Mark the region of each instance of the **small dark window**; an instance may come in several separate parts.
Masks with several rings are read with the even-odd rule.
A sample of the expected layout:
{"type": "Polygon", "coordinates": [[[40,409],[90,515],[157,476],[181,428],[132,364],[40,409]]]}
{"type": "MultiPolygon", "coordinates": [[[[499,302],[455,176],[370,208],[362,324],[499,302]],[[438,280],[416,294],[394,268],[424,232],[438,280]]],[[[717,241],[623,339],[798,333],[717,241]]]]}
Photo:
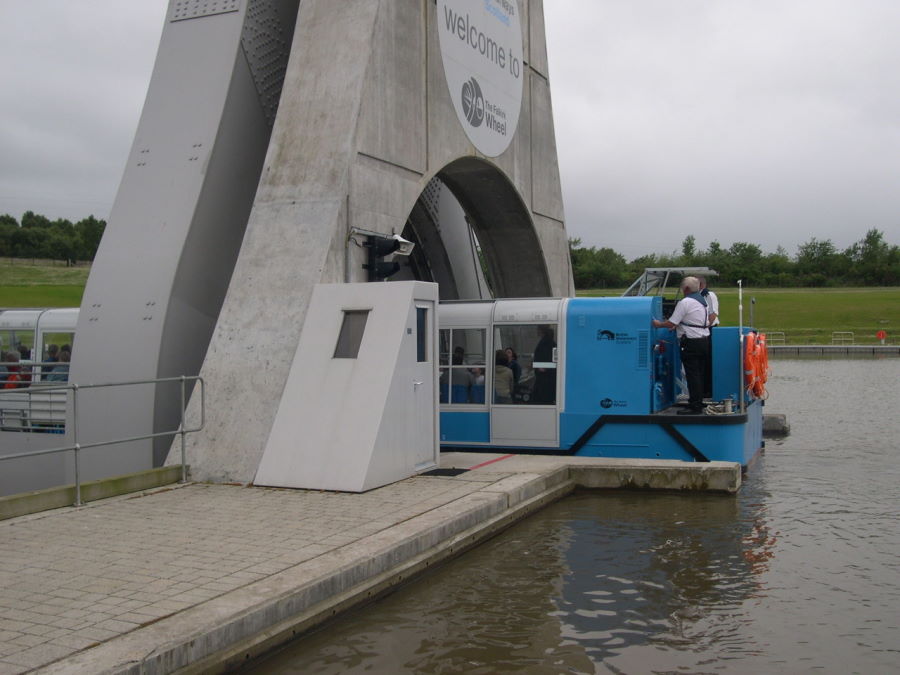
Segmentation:
{"type": "Polygon", "coordinates": [[[334,358],[346,358],[353,359],[357,358],[362,339],[364,333],[368,315],[370,310],[345,310],[342,324],[334,354],[334,358]]]}
{"type": "Polygon", "coordinates": [[[428,308],[416,307],[417,319],[417,362],[424,362],[428,361],[427,352],[428,354],[428,327],[427,316],[428,308]]]}

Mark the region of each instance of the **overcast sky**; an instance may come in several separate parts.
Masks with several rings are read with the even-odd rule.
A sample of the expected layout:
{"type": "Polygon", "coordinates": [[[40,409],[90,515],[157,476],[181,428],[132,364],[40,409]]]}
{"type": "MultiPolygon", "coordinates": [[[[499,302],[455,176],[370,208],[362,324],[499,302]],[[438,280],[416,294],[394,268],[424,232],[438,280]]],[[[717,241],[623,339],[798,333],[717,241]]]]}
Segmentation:
{"type": "MultiPolygon", "coordinates": [[[[693,233],[700,249],[717,239],[725,247],[738,240],[758,243],[767,253],[782,244],[791,254],[809,238],[830,239],[841,249],[862,238],[871,226],[882,230],[891,244],[900,242],[900,0],[544,0],[556,131],[568,231],[588,245],[611,247],[631,259],[645,253],[678,251],[685,236],[693,233]]],[[[0,165],[0,212],[20,217],[25,210],[77,220],[89,214],[107,218],[139,118],[163,24],[167,0],[0,0],[0,165]]]]}

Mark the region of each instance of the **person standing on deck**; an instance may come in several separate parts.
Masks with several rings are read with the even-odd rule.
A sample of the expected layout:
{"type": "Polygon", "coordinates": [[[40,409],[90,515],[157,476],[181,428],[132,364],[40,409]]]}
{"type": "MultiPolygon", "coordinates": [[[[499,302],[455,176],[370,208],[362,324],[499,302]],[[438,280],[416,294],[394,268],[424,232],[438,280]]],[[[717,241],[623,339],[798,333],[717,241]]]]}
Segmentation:
{"type": "Polygon", "coordinates": [[[676,306],[670,318],[664,321],[653,319],[651,324],[656,328],[665,327],[676,330],[680,345],[682,362],[688,386],[689,402],[687,409],[678,411],[679,414],[703,414],[703,397],[709,357],[709,320],[706,299],[699,293],[700,283],[696,277],[688,276],[683,279],[681,287],[684,296],[676,306]]]}
{"type": "MultiPolygon", "coordinates": [[[[703,276],[698,276],[698,280],[700,284],[700,294],[706,299],[708,312],[709,324],[710,329],[720,324],[719,315],[719,303],[716,293],[710,290],[707,285],[707,279],[703,276]]],[[[709,354],[704,389],[704,398],[712,398],[712,365],[713,335],[714,331],[710,330],[709,345],[709,354]]]]}

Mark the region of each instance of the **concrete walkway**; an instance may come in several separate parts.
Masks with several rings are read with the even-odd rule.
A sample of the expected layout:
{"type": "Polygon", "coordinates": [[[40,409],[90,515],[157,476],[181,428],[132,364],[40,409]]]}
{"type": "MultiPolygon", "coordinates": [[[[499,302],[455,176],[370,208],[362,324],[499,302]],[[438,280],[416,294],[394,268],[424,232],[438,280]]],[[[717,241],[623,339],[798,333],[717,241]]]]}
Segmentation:
{"type": "Polygon", "coordinates": [[[734,464],[447,453],[442,456],[442,467],[472,468],[457,476],[418,476],[367,493],[355,494],[204,484],[179,485],[0,522],[0,675],[26,672],[57,673],[167,673],[186,668],[192,671],[230,668],[356,604],[370,598],[444,558],[455,555],[577,487],[632,487],[736,491],[740,484],[740,467],[734,464]]]}

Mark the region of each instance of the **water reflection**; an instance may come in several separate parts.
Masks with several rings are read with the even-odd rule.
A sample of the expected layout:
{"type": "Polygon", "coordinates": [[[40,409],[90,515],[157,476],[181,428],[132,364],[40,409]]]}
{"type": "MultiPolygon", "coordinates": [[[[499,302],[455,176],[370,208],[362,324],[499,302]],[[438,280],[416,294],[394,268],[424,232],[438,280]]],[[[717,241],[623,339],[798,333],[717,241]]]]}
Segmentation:
{"type": "Polygon", "coordinates": [[[894,672],[900,659],[900,589],[898,583],[900,481],[896,387],[900,379],[900,360],[779,360],[769,381],[770,411],[788,414],[792,435],[770,444],[736,497],[634,493],[584,493],[554,505],[470,553],[374,605],[293,644],[252,668],[262,673],[341,672],[489,673],[516,670],[532,673],[767,672],[894,672]]]}
{"type": "Polygon", "coordinates": [[[628,494],[613,496],[582,495],[560,506],[559,518],[570,518],[576,534],[566,554],[568,570],[557,609],[565,637],[580,645],[594,662],[609,662],[614,656],[626,653],[646,659],[645,651],[695,650],[733,639],[740,630],[729,617],[746,600],[763,594],[759,576],[765,572],[775,541],[764,518],[763,502],[751,499],[743,503],[732,497],[628,494]]]}

